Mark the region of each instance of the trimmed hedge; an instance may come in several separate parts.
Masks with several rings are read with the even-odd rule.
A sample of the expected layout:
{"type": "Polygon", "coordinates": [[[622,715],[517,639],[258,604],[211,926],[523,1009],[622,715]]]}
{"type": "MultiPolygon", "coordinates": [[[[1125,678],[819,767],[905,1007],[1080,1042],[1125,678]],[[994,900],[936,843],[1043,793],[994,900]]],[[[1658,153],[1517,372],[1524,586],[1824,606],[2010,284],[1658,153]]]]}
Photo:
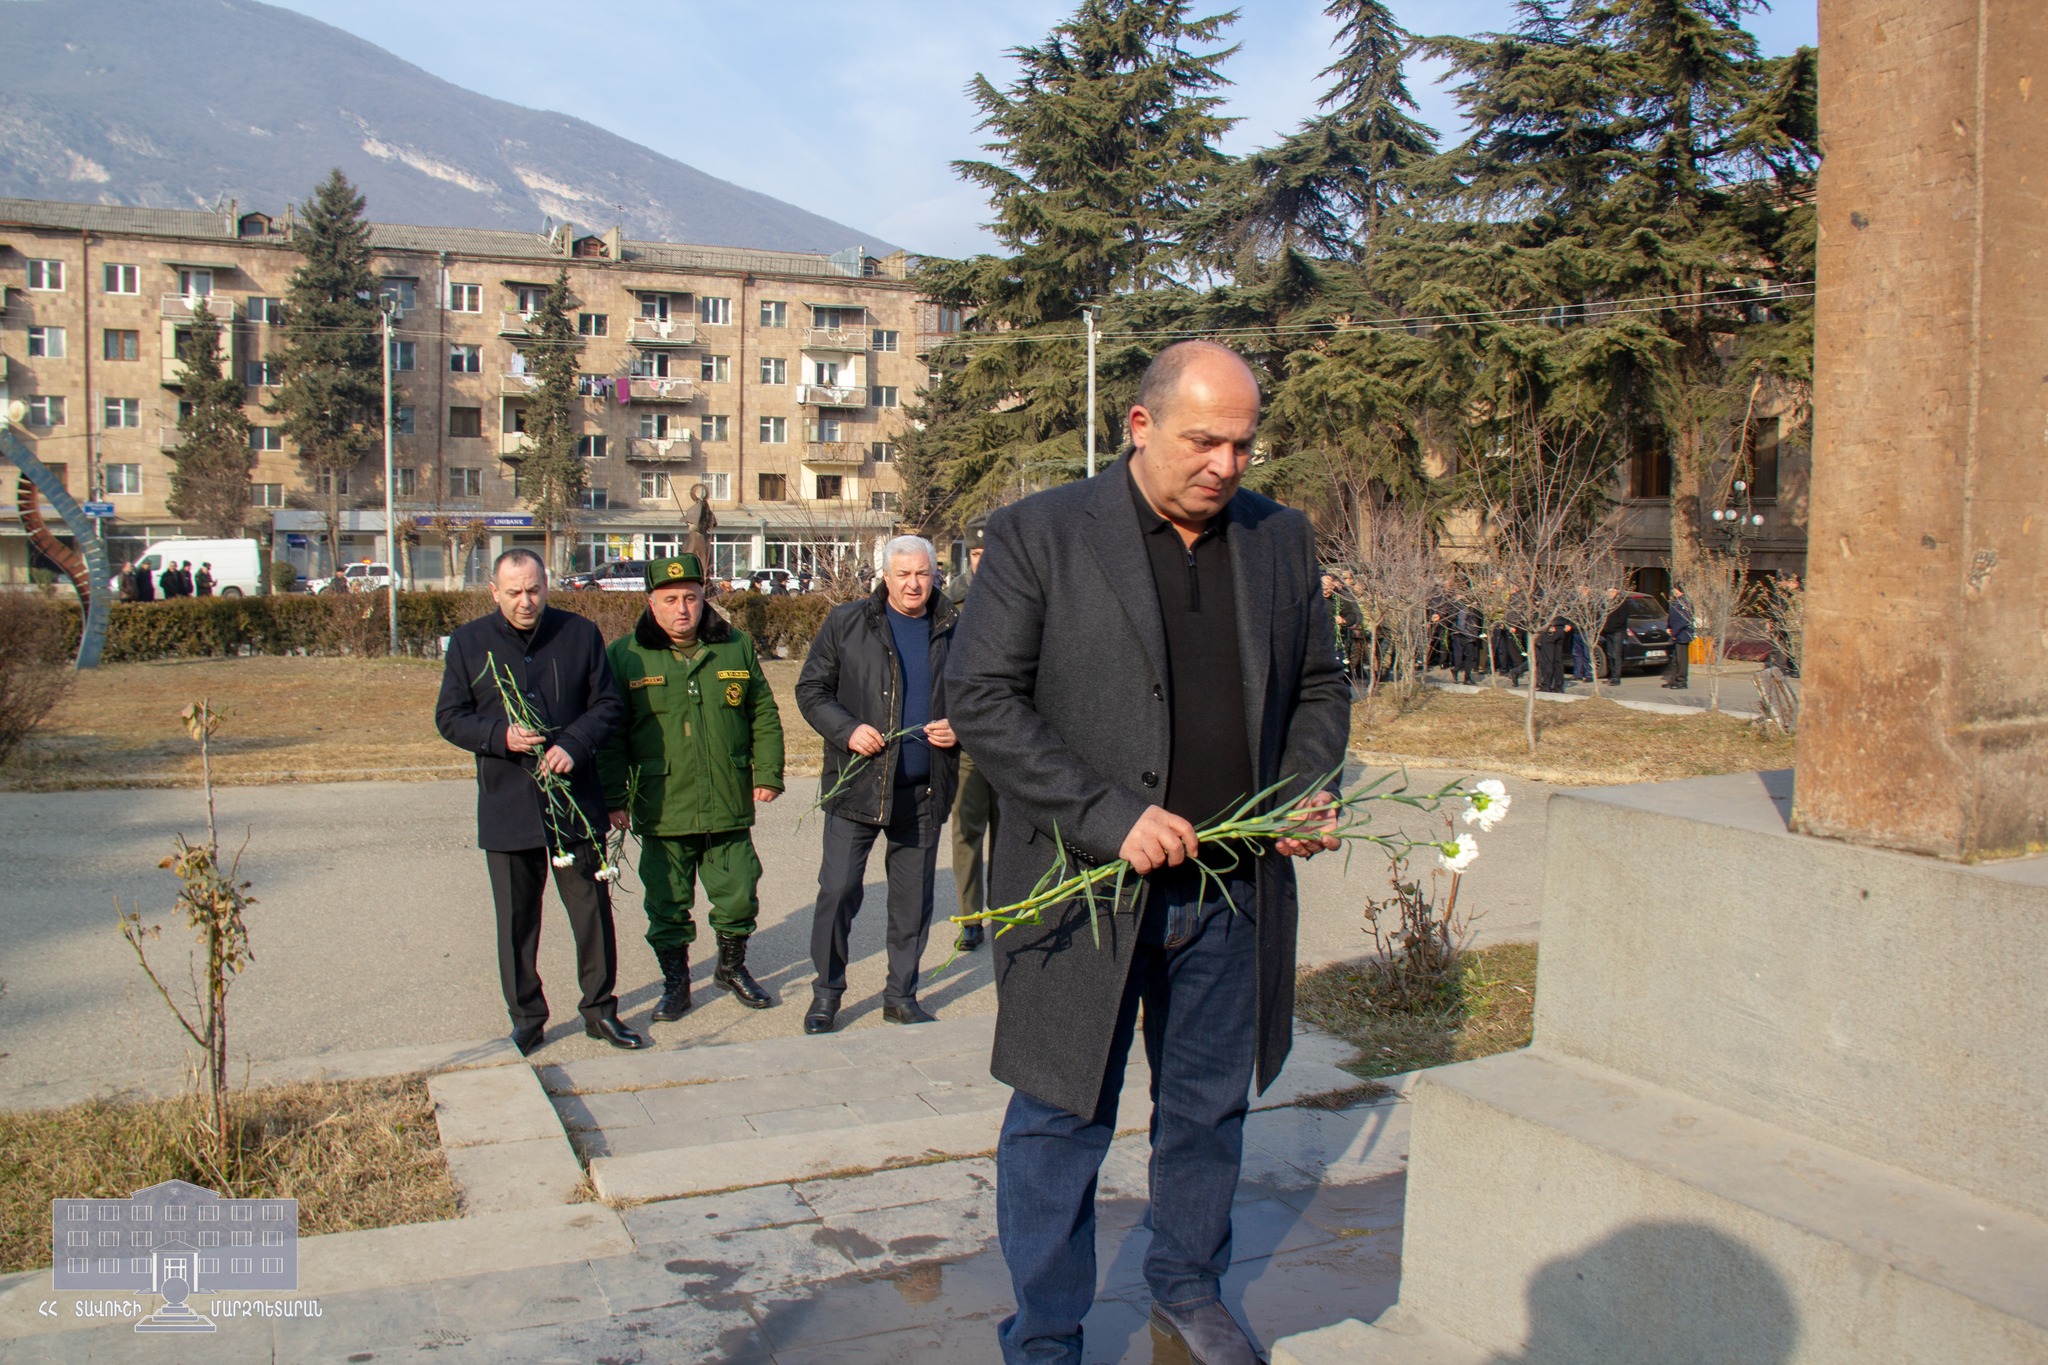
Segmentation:
{"type": "MultiPolygon", "coordinates": [[[[150,603],[114,603],[104,658],[109,663],[264,654],[383,656],[388,653],[387,594],[293,594],[232,598],[188,598],[150,603]]],[[[716,608],[753,637],[764,654],[802,654],[831,606],[823,597],[766,597],[749,591],[716,598],[716,608]]],[[[495,608],[487,591],[411,591],[398,593],[400,652],[437,655],[440,637],[495,608]]],[[[549,603],[592,619],[608,642],[630,633],[645,604],[641,594],[567,590],[550,594],[549,603]]],[[[81,625],[77,603],[52,601],[46,609],[65,615],[62,631],[66,655],[75,655],[81,625]]]]}

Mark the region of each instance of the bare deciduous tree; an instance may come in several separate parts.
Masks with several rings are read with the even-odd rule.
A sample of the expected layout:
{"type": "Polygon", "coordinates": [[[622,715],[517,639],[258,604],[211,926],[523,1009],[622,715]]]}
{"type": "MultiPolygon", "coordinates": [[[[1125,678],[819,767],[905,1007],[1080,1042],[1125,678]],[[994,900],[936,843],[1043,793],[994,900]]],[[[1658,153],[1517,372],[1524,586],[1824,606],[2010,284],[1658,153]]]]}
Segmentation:
{"type": "Polygon", "coordinates": [[[1395,507],[1376,509],[1341,537],[1337,551],[1344,569],[1346,586],[1356,600],[1368,639],[1368,699],[1375,694],[1381,659],[1392,655],[1390,682],[1398,704],[1407,702],[1420,688],[1430,628],[1428,609],[1432,597],[1444,591],[1444,567],[1429,526],[1395,507]]]}

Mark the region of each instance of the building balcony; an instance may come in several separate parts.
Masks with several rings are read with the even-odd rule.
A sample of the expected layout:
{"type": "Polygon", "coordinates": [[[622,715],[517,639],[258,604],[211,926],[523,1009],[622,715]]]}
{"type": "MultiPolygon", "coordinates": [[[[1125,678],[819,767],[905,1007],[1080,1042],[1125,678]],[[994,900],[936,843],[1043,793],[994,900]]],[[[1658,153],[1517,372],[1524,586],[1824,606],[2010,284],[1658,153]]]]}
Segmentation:
{"type": "Polygon", "coordinates": [[[505,337],[522,337],[536,335],[536,315],[512,310],[501,312],[498,335],[505,337]]]}
{"type": "Polygon", "coordinates": [[[500,375],[499,391],[501,396],[520,398],[530,397],[539,389],[539,376],[532,373],[507,372],[500,375]]]}
{"type": "Polygon", "coordinates": [[[629,381],[629,397],[633,403],[652,402],[687,403],[695,397],[692,379],[677,377],[652,377],[630,376],[629,381]]]}
{"type": "Polygon", "coordinates": [[[161,362],[161,385],[166,388],[181,389],[186,382],[186,366],[184,361],[166,353],[161,362]]]}
{"type": "Polygon", "coordinates": [[[850,352],[864,352],[869,346],[869,329],[862,327],[838,327],[834,328],[810,327],[805,330],[804,348],[811,350],[850,352]]]}
{"type": "Polygon", "coordinates": [[[521,432],[505,431],[499,435],[499,455],[502,460],[516,461],[524,458],[530,448],[530,443],[526,434],[521,432]]]}
{"type": "Polygon", "coordinates": [[[189,295],[173,293],[160,296],[160,318],[175,323],[190,323],[195,318],[199,304],[204,303],[215,320],[223,325],[230,323],[236,314],[232,297],[219,295],[189,295]]]}
{"type": "Polygon", "coordinates": [[[630,461],[665,464],[687,464],[694,460],[695,454],[692,440],[687,433],[661,438],[630,438],[627,443],[626,458],[630,461]]]}
{"type": "Polygon", "coordinates": [[[159,427],[159,448],[165,451],[172,451],[180,448],[185,438],[185,433],[175,425],[164,425],[159,427]]]}
{"type": "Polygon", "coordinates": [[[663,320],[634,318],[629,320],[628,343],[637,346],[690,346],[696,343],[696,324],[694,319],[678,318],[663,320]]]}
{"type": "Polygon", "coordinates": [[[799,385],[797,392],[798,404],[830,408],[863,408],[867,406],[868,392],[865,386],[821,385],[799,385]]]}
{"type": "Polygon", "coordinates": [[[860,442],[807,440],[803,462],[813,468],[858,469],[866,462],[866,445],[860,442]]]}

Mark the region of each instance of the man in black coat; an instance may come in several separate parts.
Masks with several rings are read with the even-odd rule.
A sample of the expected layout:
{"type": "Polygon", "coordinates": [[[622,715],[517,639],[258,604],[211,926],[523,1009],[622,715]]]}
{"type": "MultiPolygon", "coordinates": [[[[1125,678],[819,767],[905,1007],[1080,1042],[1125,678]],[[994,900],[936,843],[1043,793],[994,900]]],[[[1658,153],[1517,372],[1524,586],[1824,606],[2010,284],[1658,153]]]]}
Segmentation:
{"type": "Polygon", "coordinates": [[[599,751],[623,718],[624,708],[598,629],[583,617],[546,606],[547,578],[540,557],[519,547],[502,553],[492,567],[491,592],[499,610],[459,627],[451,634],[435,719],[442,737],[477,756],[479,845],[486,853],[496,912],[501,982],[517,1047],[527,1055],[542,1043],[548,1010],[536,964],[544,893],[550,865],[575,938],[584,1032],[620,1048],[643,1048],[647,1041],[617,1019],[615,930],[607,883],[597,879],[603,854],[591,836],[607,828],[608,817],[596,762],[599,751]],[[540,728],[529,729],[509,717],[493,671],[508,672],[540,728]],[[536,767],[568,780],[570,801],[551,811],[535,778],[536,767]]]}
{"type": "Polygon", "coordinates": [[[861,904],[866,863],[877,836],[887,836],[888,926],[884,1019],[906,1025],[933,1021],[916,997],[919,968],[932,917],[939,832],[955,793],[957,744],[948,717],[944,673],[957,613],[946,597],[934,592],[935,552],[929,540],[901,535],[884,545],[882,582],[870,597],[833,608],[811,645],[794,691],[802,716],[825,741],[821,790],[829,793],[811,945],[816,975],[803,1026],[807,1035],[831,1032],[845,989],[849,931],[861,904]]]}
{"type": "Polygon", "coordinates": [[[1573,626],[1561,616],[1554,619],[1547,629],[1536,632],[1535,650],[1536,686],[1539,691],[1561,693],[1565,690],[1565,665],[1570,657],[1576,632],[1573,626]]]}
{"type": "Polygon", "coordinates": [[[1607,613],[1599,629],[1601,653],[1605,661],[1604,674],[1609,681],[1617,684],[1621,681],[1624,644],[1627,635],[1631,603],[1631,596],[1616,588],[1608,588],[1607,593],[1607,613]]]}
{"type": "Polygon", "coordinates": [[[1667,627],[1671,637],[1671,656],[1666,668],[1665,688],[1683,690],[1689,687],[1689,647],[1695,635],[1690,604],[1681,587],[1673,585],[1667,609],[1667,627]]]}
{"type": "Polygon", "coordinates": [[[1239,488],[1259,423],[1259,389],[1245,362],[1215,343],[1183,342],[1165,349],[1148,370],[1129,418],[1133,448],[1100,476],[1033,496],[990,517],[985,557],[948,666],[949,702],[962,741],[996,786],[1000,811],[991,869],[991,904],[1014,905],[1063,857],[1069,870],[1125,858],[1140,875],[1120,907],[1071,900],[993,941],[999,1008],[992,1074],[1015,1088],[998,1146],[1000,1240],[1019,1308],[998,1330],[1006,1361],[1080,1361],[1082,1320],[1095,1296],[1095,1176],[1117,1126],[1117,1102],[1141,1004],[1153,1080],[1151,1240],[1145,1263],[1157,1327],[1202,1361],[1252,1361],[1254,1349],[1221,1300],[1250,1085],[1270,1086],[1291,1045],[1297,916],[1292,857],[1336,845],[1318,829],[1255,851],[1202,845],[1197,827],[1281,778],[1292,796],[1334,779],[1346,753],[1351,693],[1337,658],[1310,526],[1302,515],[1239,488]],[[1189,859],[1200,859],[1222,885],[1203,879],[1189,859]]]}

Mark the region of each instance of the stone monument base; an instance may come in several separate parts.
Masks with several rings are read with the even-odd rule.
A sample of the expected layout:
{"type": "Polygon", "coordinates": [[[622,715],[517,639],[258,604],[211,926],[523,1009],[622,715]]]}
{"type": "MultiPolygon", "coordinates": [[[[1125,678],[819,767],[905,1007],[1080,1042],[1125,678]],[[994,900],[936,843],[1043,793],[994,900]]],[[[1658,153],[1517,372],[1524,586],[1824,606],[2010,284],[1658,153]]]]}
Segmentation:
{"type": "Polygon", "coordinates": [[[1558,795],[1552,801],[1535,1045],[1526,1051],[1432,1071],[1417,1083],[1400,1302],[1372,1325],[1352,1321],[1277,1343],[1274,1365],[1651,1362],[2040,1362],[2048,1358],[2048,1000],[2037,979],[2048,958],[2048,858],[1974,868],[1789,834],[1790,774],[1763,774],[1558,795]]]}

